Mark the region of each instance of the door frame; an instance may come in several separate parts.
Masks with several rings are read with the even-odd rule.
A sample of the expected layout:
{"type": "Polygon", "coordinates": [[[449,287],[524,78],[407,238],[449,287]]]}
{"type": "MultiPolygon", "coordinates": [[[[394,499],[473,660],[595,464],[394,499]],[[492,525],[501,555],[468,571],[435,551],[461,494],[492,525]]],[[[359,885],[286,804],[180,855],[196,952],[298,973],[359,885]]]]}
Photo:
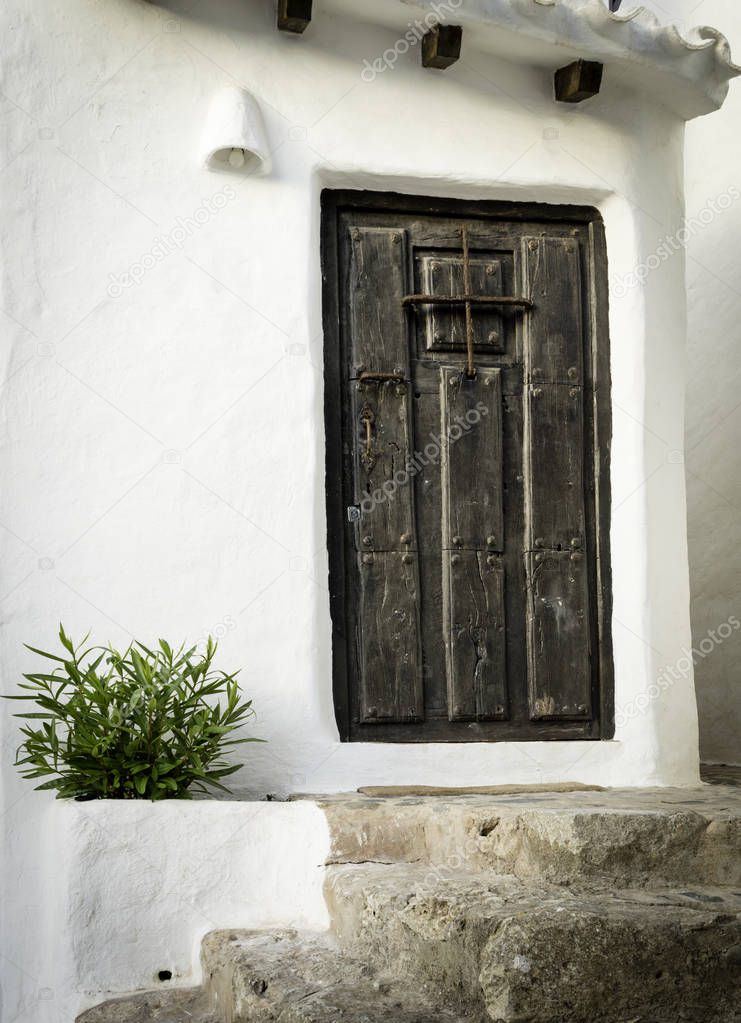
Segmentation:
{"type": "Polygon", "coordinates": [[[597,651],[593,664],[599,695],[599,717],[592,735],[570,734],[563,727],[545,726],[528,735],[501,722],[501,735],[469,738],[381,737],[377,741],[394,742],[594,741],[614,738],[614,677],[612,639],[612,598],[610,544],[611,492],[610,488],[611,398],[608,271],[604,222],[596,207],[484,200],[465,200],[406,195],[394,192],[324,189],[321,194],[321,240],[322,308],[324,340],[324,400],[327,536],[329,560],[329,597],[332,626],[332,672],[335,715],[341,741],[368,741],[351,734],[350,663],[352,647],[347,610],[348,573],[346,559],[347,500],[342,438],[343,374],[344,356],[340,303],[342,295],[339,230],[342,214],[348,211],[469,217],[499,221],[573,222],[588,228],[588,244],[582,252],[584,323],[586,328],[585,353],[590,360],[592,406],[587,424],[591,432],[588,439],[593,473],[586,476],[593,495],[587,536],[597,561],[589,578],[589,599],[593,602],[597,651]]]}

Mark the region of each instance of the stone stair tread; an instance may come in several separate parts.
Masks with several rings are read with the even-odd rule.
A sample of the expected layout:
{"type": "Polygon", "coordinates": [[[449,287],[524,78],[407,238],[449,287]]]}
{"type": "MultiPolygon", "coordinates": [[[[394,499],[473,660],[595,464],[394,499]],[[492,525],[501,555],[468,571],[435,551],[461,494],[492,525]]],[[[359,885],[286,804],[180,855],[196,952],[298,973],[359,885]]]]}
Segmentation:
{"type": "Polygon", "coordinates": [[[741,950],[741,889],[710,886],[611,889],[589,883],[566,887],[540,882],[530,883],[491,872],[471,872],[410,864],[333,866],[328,873],[326,890],[339,942],[382,969],[391,969],[426,980],[458,1009],[483,1007],[492,1019],[507,1021],[615,1021],[634,1018],[674,1023],[682,1018],[709,1023],[739,1019],[738,967],[741,950]]]}
{"type": "Polygon", "coordinates": [[[430,1000],[422,985],[409,986],[390,974],[379,973],[366,963],[342,953],[328,937],[292,931],[226,931],[207,934],[202,947],[204,974],[215,1004],[220,1006],[224,1019],[240,1023],[269,1020],[278,1023],[422,1023],[463,1023],[463,1019],[430,1000]]]}
{"type": "Polygon", "coordinates": [[[121,998],[113,999],[97,1005],[78,1016],[75,1023],[222,1023],[211,1009],[206,992],[200,988],[196,989],[169,989],[153,992],[144,992],[121,998]]]}
{"type": "Polygon", "coordinates": [[[526,880],[540,878],[562,884],[589,876],[622,886],[636,885],[704,883],[741,886],[741,789],[707,787],[711,792],[656,790],[533,794],[529,796],[390,797],[373,799],[358,793],[316,798],[329,822],[332,845],[328,863],[421,862],[444,866],[454,862],[471,869],[515,874],[526,880]]]}
{"type": "Polygon", "coordinates": [[[582,907],[605,913],[632,913],[650,907],[662,907],[666,914],[673,911],[680,915],[702,913],[711,914],[741,914],[741,886],[697,885],[664,885],[648,887],[607,887],[596,879],[583,879],[577,884],[564,885],[538,879],[528,880],[495,871],[470,871],[465,869],[402,863],[368,863],[330,866],[327,872],[327,889],[330,894],[342,893],[362,896],[370,903],[394,900],[401,912],[414,900],[428,898],[440,904],[459,905],[469,916],[481,918],[513,911],[520,912],[531,907],[543,909],[550,905],[582,907]]]}

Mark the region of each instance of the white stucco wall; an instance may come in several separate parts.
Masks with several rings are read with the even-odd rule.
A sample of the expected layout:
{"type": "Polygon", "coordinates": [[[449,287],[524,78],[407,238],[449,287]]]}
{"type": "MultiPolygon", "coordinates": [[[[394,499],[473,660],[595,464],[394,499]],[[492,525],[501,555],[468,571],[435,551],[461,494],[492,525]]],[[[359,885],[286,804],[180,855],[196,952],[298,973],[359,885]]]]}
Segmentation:
{"type": "MultiPolygon", "coordinates": [[[[689,784],[697,780],[697,723],[691,669],[683,665],[690,642],[683,449],[685,303],[683,254],[663,263],[637,288],[612,287],[614,640],[619,728],[612,743],[411,745],[339,744],[332,710],[324,484],[318,197],[323,186],[390,188],[417,193],[595,204],[605,216],[612,282],[626,279],[682,221],[682,128],[677,117],[610,83],[596,102],[572,109],[554,105],[547,73],[492,60],[471,37],[460,65],[444,75],[420,70],[414,49],[371,83],[361,79],[362,64],[392,45],[398,32],[328,16],[302,40],[276,34],[271,0],[196,5],[190,15],[137,0],[71,0],[61,9],[38,0],[6,0],[1,13],[3,133],[0,137],[0,236],[3,348],[0,520],[0,667],[5,692],[33,662],[21,644],[52,645],[58,620],[76,637],[91,629],[100,640],[220,637],[223,666],[244,665],[243,682],[259,713],[254,729],[269,744],[250,748],[234,789],[245,799],[294,790],[339,790],[371,782],[481,783],[581,780],[607,784],[689,784]],[[272,152],[271,175],[209,174],[196,162],[203,119],[214,90],[235,82],[253,91],[263,108],[272,152]],[[658,696],[649,689],[661,676],[669,680],[658,696]]],[[[1,1018],[36,1023],[57,1018],[49,980],[66,920],[50,865],[49,796],[36,794],[9,769],[18,725],[3,715],[3,875],[8,880],[1,1018]]]]}
{"type": "MultiPolygon", "coordinates": [[[[732,613],[741,618],[741,429],[741,284],[741,253],[741,202],[737,202],[694,230],[687,244],[688,327],[688,363],[686,453],[692,627],[695,646],[712,634],[732,613]]],[[[741,187],[741,89],[733,84],[725,105],[717,114],[690,122],[686,133],[686,199],[688,220],[696,220],[719,197],[741,187]]],[[[737,633],[697,659],[695,670],[703,761],[741,764],[741,633],[737,633]]],[[[682,28],[699,24],[721,25],[737,57],[741,50],[741,6],[733,0],[646,0],[645,4],[664,22],[678,23],[682,28]]]]}
{"type": "Polygon", "coordinates": [[[161,969],[172,973],[171,986],[194,986],[200,983],[200,943],[210,930],[233,927],[248,928],[292,927],[319,931],[330,925],[323,895],[324,867],[330,848],[329,828],[323,812],[312,802],[140,802],[53,803],[45,814],[49,836],[54,836],[44,855],[52,896],[43,943],[43,958],[48,998],[40,997],[27,1018],[40,1021],[49,1001],[50,1020],[70,1022],[81,1009],[99,1001],[107,993],[162,986],[158,976],[161,969]]]}
{"type": "MultiPolygon", "coordinates": [[[[732,607],[738,614],[741,603],[741,456],[738,442],[741,426],[739,391],[741,380],[741,327],[741,258],[737,239],[741,237],[741,203],[691,241],[688,252],[689,353],[687,464],[693,633],[704,637],[732,607]]],[[[696,666],[702,756],[710,762],[741,763],[741,641],[738,636],[696,666]]],[[[708,198],[741,183],[741,141],[738,130],[741,119],[741,90],[734,88],[715,125],[709,118],[691,124],[686,157],[689,212],[703,207],[708,198]]],[[[705,0],[701,11],[708,20],[723,13],[731,44],[741,48],[741,8],[728,0],[705,0]]]]}

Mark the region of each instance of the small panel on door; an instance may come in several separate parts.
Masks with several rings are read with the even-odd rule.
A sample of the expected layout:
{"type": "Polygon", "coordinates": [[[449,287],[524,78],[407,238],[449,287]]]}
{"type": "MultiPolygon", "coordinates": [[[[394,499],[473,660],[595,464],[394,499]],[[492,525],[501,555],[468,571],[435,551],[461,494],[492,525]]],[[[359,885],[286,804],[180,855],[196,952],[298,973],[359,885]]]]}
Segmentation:
{"type": "MultiPolygon", "coordinates": [[[[423,293],[438,296],[461,296],[465,293],[463,261],[461,255],[442,252],[423,253],[417,253],[418,275],[423,293]]],[[[460,305],[447,305],[443,303],[425,307],[424,315],[426,347],[428,351],[466,351],[466,333],[465,314],[460,305]]],[[[469,259],[471,289],[475,294],[497,296],[503,294],[503,270],[502,259],[496,255],[474,254],[469,259]]],[[[502,353],[505,349],[505,334],[502,313],[495,308],[478,308],[475,314],[475,330],[474,349],[478,352],[502,353]]]]}

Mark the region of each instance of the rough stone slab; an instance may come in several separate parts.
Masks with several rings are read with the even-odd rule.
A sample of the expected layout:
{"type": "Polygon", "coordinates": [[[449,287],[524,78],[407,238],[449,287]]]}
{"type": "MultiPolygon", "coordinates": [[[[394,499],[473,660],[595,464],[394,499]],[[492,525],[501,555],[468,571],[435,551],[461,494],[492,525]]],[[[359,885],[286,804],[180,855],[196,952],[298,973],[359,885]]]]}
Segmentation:
{"type": "Polygon", "coordinates": [[[427,1023],[464,1023],[461,1019],[425,997],[425,985],[406,976],[400,977],[391,971],[379,972],[366,963],[344,955],[325,937],[288,931],[276,932],[212,932],[203,940],[202,953],[205,985],[213,1006],[225,1023],[256,1023],[261,1020],[282,1023],[427,1023]]]}
{"type": "Polygon", "coordinates": [[[567,884],[591,878],[622,886],[664,884],[741,885],[741,789],[723,786],[705,786],[697,790],[608,790],[603,792],[535,793],[514,796],[400,797],[373,799],[356,793],[314,798],[327,816],[333,843],[328,863],[412,862],[496,872],[528,879],[567,884]]]}
{"type": "Polygon", "coordinates": [[[420,785],[394,786],[364,786],[357,789],[359,793],[373,798],[417,796],[504,795],[515,795],[533,793],[559,793],[593,791],[606,791],[602,786],[575,783],[536,784],[485,786],[451,787],[440,787],[420,785]]]}
{"type": "Polygon", "coordinates": [[[414,983],[431,983],[453,1008],[499,1021],[528,1021],[532,1023],[616,1023],[627,1020],[675,1023],[684,1019],[700,1023],[736,1023],[741,1018],[739,980],[741,953],[741,890],[691,886],[677,890],[572,890],[548,884],[524,884],[516,878],[430,867],[368,865],[335,867],[328,872],[327,893],[340,942],[382,970],[395,970],[414,983]]]}
{"type": "Polygon", "coordinates": [[[107,1001],[88,1010],[77,1017],[76,1023],[223,1023],[212,1013],[206,993],[200,989],[184,990],[166,989],[161,991],[143,993],[107,1001]]]}

